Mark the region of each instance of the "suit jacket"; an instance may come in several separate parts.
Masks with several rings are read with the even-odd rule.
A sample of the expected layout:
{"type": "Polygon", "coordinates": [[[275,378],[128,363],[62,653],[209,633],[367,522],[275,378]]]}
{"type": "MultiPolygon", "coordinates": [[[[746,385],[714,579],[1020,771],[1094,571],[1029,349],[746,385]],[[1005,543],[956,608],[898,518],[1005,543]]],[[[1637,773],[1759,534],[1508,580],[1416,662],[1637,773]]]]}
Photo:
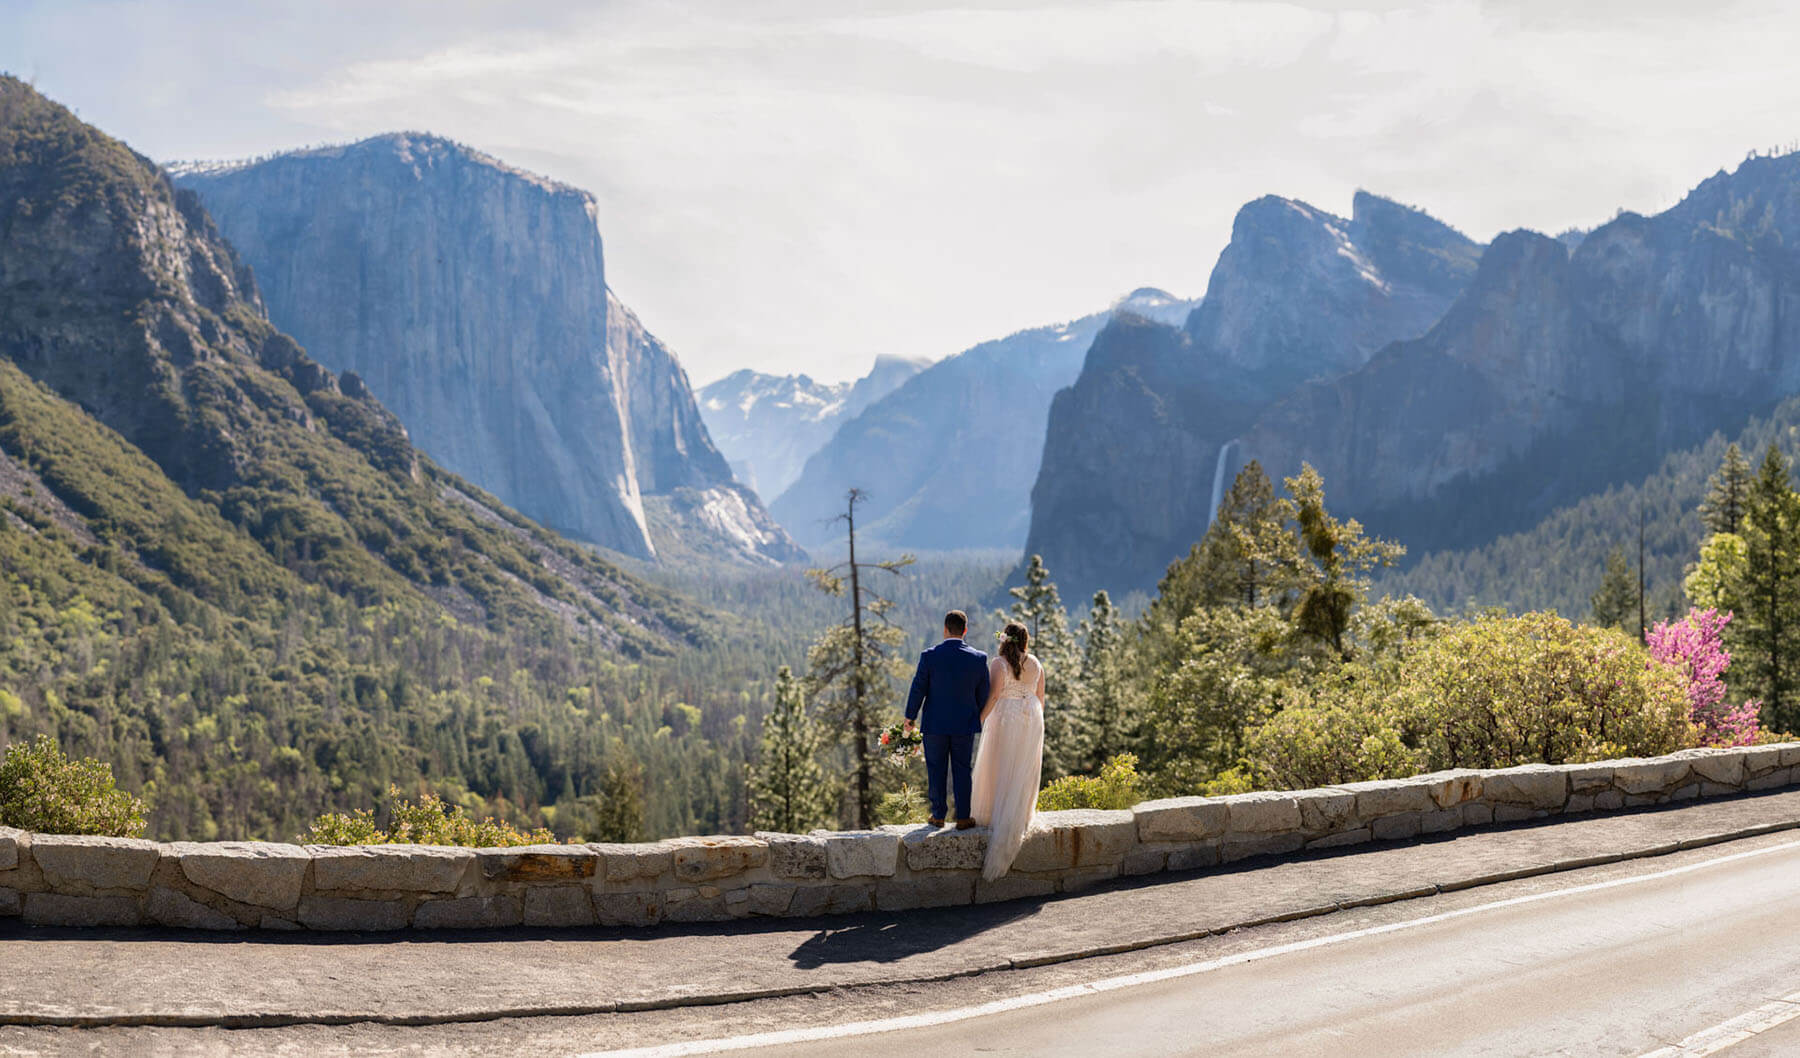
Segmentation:
{"type": "Polygon", "coordinates": [[[924,734],[952,736],[977,734],[981,729],[980,714],[989,694],[988,655],[953,637],[921,653],[908,698],[905,714],[908,719],[918,720],[922,709],[924,715],[918,726],[924,734]]]}

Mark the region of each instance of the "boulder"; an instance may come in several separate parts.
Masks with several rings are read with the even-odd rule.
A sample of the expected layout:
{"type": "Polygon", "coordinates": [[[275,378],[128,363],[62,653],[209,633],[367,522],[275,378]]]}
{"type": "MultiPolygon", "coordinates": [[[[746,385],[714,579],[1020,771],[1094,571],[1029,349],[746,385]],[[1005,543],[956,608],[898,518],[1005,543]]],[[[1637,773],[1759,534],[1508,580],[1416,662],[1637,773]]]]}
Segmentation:
{"type": "Polygon", "coordinates": [[[815,880],[827,877],[827,864],[825,842],[816,836],[766,832],[758,832],[755,836],[767,844],[769,869],[776,878],[815,880]]]}
{"type": "Polygon", "coordinates": [[[732,877],[766,865],[768,858],[768,844],[756,838],[743,836],[715,836],[672,839],[665,843],[671,850],[675,877],[686,884],[732,877]]]}
{"type": "Polygon", "coordinates": [[[1138,804],[1132,810],[1137,822],[1139,840],[1145,843],[1167,841],[1195,841],[1224,834],[1228,811],[1226,804],[1218,799],[1201,797],[1176,797],[1149,801],[1138,804]]]}
{"type": "Polygon", "coordinates": [[[198,902],[181,892],[159,886],[152,890],[146,907],[148,920],[169,927],[224,931],[244,928],[237,920],[215,909],[198,902]]]}
{"type": "Polygon", "coordinates": [[[168,848],[188,881],[238,902],[281,911],[292,911],[297,907],[311,855],[298,845],[258,842],[189,843],[177,841],[168,848]]]}
{"type": "Polygon", "coordinates": [[[839,832],[815,831],[813,835],[820,838],[826,846],[828,874],[831,878],[840,879],[863,877],[891,877],[896,873],[900,841],[899,835],[887,832],[844,831],[839,832]]]}
{"type": "Polygon", "coordinates": [[[420,903],[413,913],[412,926],[421,929],[467,929],[515,926],[521,923],[521,903],[515,895],[497,895],[446,899],[427,900],[420,903]]]}
{"type": "Polygon", "coordinates": [[[1232,834],[1295,831],[1301,828],[1302,821],[1298,803],[1293,794],[1282,792],[1255,792],[1228,796],[1220,799],[1228,806],[1228,829],[1232,834]]]}
{"type": "Polygon", "coordinates": [[[306,846],[313,859],[315,889],[321,891],[355,891],[454,892],[476,857],[471,849],[415,845],[324,846],[306,846]]]}
{"type": "Polygon", "coordinates": [[[900,836],[908,868],[915,871],[940,870],[979,870],[984,863],[990,830],[984,826],[968,830],[921,828],[911,830],[900,836]]]}
{"type": "Polygon", "coordinates": [[[155,842],[122,838],[38,834],[32,838],[32,854],[50,888],[89,887],[96,889],[146,889],[164,848],[155,842]]]}
{"type": "Polygon", "coordinates": [[[596,876],[601,861],[600,854],[591,847],[583,845],[539,845],[521,847],[477,849],[475,855],[482,877],[491,881],[523,883],[552,883],[583,882],[596,876]]]}
{"type": "Polygon", "coordinates": [[[526,926],[547,927],[570,927],[595,925],[597,920],[592,897],[586,888],[575,886],[535,886],[524,891],[523,922],[526,926]]]}
{"type": "Polygon", "coordinates": [[[397,899],[355,899],[314,894],[302,898],[298,910],[297,920],[308,929],[330,931],[388,931],[404,929],[409,925],[410,910],[406,901],[397,899]]]}

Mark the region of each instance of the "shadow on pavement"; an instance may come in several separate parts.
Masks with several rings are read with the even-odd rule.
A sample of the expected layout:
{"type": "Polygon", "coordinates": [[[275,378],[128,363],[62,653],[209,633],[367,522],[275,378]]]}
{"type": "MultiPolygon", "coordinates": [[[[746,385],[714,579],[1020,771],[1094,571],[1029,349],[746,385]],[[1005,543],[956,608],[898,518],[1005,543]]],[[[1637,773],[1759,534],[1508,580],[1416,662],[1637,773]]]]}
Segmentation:
{"type": "Polygon", "coordinates": [[[1042,902],[1032,900],[966,907],[938,909],[931,911],[846,916],[843,925],[825,925],[791,952],[789,958],[797,969],[814,969],[830,964],[889,963],[954,945],[989,930],[1036,915],[1042,902]]]}

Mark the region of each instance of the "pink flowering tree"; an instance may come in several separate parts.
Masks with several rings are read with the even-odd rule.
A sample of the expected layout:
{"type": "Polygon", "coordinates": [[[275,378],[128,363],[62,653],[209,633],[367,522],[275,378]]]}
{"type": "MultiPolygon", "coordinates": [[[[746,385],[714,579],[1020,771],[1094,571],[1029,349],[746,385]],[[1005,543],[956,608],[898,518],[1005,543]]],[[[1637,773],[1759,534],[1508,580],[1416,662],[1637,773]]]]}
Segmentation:
{"type": "Polygon", "coordinates": [[[1690,716],[1706,746],[1737,746],[1753,744],[1759,730],[1760,702],[1752,700],[1733,707],[1726,704],[1723,676],[1731,661],[1731,654],[1723,647],[1722,634],[1733,615],[1710,609],[1695,609],[1678,621],[1658,623],[1648,634],[1647,643],[1652,659],[1681,671],[1687,679],[1690,716]]]}

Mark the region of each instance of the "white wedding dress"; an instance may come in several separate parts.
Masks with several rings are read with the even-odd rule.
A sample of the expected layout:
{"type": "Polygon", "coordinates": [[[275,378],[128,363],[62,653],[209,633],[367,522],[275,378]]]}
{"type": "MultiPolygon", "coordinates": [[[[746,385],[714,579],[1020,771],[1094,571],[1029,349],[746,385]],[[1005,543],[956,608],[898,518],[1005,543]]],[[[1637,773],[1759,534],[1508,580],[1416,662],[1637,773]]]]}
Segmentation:
{"type": "Polygon", "coordinates": [[[990,685],[999,688],[997,703],[983,724],[972,780],[973,819],[991,829],[982,876],[990,882],[1007,873],[1033,821],[1039,788],[1044,734],[1043,704],[1037,694],[1043,668],[1036,656],[1028,654],[1017,677],[1004,657],[995,656],[990,662],[990,685]]]}

